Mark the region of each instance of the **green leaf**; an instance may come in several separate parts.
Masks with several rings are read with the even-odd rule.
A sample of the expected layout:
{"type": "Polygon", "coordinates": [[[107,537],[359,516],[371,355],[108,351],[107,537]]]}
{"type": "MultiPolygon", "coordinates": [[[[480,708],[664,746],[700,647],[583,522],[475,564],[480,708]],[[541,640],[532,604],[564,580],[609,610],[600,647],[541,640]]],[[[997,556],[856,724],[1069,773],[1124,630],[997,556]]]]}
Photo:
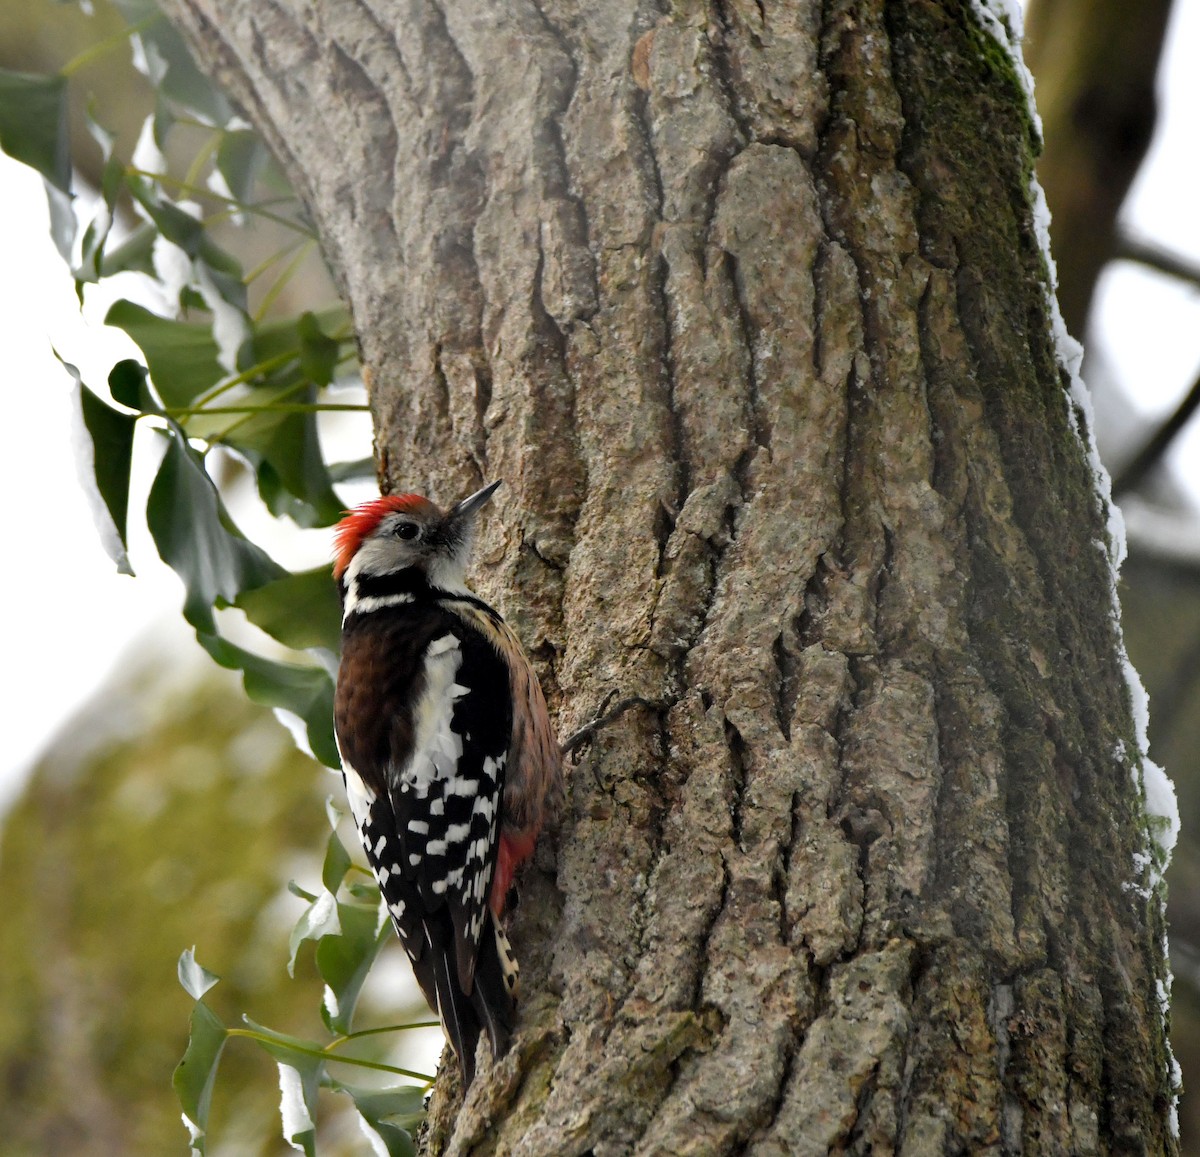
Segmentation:
{"type": "Polygon", "coordinates": [[[227,668],[242,670],[244,687],[251,700],[292,713],[304,723],[309,747],[314,757],[330,768],[339,769],[340,764],[333,732],[333,680],[326,670],[316,667],[306,667],[270,660],[240,648],[217,635],[197,632],[198,641],[218,663],[227,668]]]}
{"type": "MultiPolygon", "coordinates": [[[[239,310],[244,316],[247,312],[247,290],[241,265],[233,256],[214,242],[207,232],[204,233],[194,260],[198,275],[205,274],[221,300],[239,310]]],[[[207,301],[208,308],[213,311],[213,302],[207,301]]],[[[249,328],[249,320],[247,316],[245,327],[249,328]]]]}
{"type": "Polygon", "coordinates": [[[385,1089],[366,1089],[346,1084],[331,1078],[326,1081],[328,1087],[351,1097],[366,1126],[376,1133],[385,1147],[388,1157],[413,1157],[415,1151],[412,1136],[424,1118],[424,1091],[420,1086],[406,1085],[385,1089]]]}
{"type": "MultiPolygon", "coordinates": [[[[70,265],[72,258],[77,227],[77,219],[73,205],[72,195],[63,192],[48,182],[45,182],[49,213],[51,237],[63,261],[70,265]]],[[[77,295],[82,306],[82,287],[77,283],[77,295]]]]}
{"type": "Polygon", "coordinates": [[[304,1153],[309,1157],[316,1157],[316,1126],[315,1121],[317,1092],[319,1088],[319,1081],[312,1079],[293,1065],[280,1061],[278,1065],[281,1097],[280,1113],[282,1124],[283,1139],[293,1148],[304,1153]]]}
{"type": "Polygon", "coordinates": [[[224,125],[232,117],[232,108],[212,82],[197,68],[183,39],[173,26],[163,19],[154,0],[115,0],[115,5],[129,25],[143,25],[137,35],[143,49],[144,71],[160,95],[182,113],[190,113],[213,125],[224,125]]]}
{"type": "Polygon", "coordinates": [[[228,1031],[212,1011],[202,1002],[197,1002],[192,1011],[188,1044],[184,1055],[174,1072],[172,1082],[190,1132],[192,1153],[201,1156],[205,1150],[206,1132],[213,1088],[222,1051],[228,1038],[228,1031]]]}
{"type": "Polygon", "coordinates": [[[278,580],[240,594],[235,603],[252,623],[281,642],[298,650],[321,646],[336,654],[340,644],[341,616],[338,596],[329,565],[308,571],[288,574],[278,580]]]}
{"type": "Polygon", "coordinates": [[[63,361],[62,363],[75,379],[74,399],[80,432],[76,442],[76,462],[82,484],[92,502],[93,514],[103,545],[120,573],[133,575],[127,552],[127,518],[133,441],[136,418],[110,406],[84,385],[76,368],[63,361]]]}
{"type": "Polygon", "coordinates": [[[145,210],[164,238],[180,247],[191,258],[198,254],[204,235],[204,226],[198,219],[174,204],[162,195],[158,183],[152,178],[137,175],[128,177],[126,184],[131,194],[145,210]]]}
{"type": "Polygon", "coordinates": [[[328,386],[333,378],[340,352],[341,344],[323,332],[319,321],[315,314],[307,311],[301,315],[296,326],[300,338],[301,368],[308,380],[319,386],[328,386]]]}
{"type": "Polygon", "coordinates": [[[113,154],[115,139],[96,119],[89,104],[86,120],[88,132],[101,148],[103,163],[101,183],[101,200],[90,223],[86,227],[82,241],[80,261],[72,271],[78,287],[80,282],[96,283],[102,275],[103,254],[114,222],[115,207],[119,196],[125,185],[125,166],[113,154]]]}
{"type": "Polygon", "coordinates": [[[124,359],[115,365],[109,374],[108,384],[111,395],[117,401],[131,409],[150,414],[161,414],[161,409],[149,390],[146,368],[134,359],[124,359]]]}
{"type": "Polygon", "coordinates": [[[110,277],[120,272],[129,271],[141,272],[150,275],[154,275],[153,246],[159,230],[150,222],[142,222],[119,244],[114,247],[106,246],[100,259],[99,274],[101,278],[110,277]]]}
{"type": "MultiPolygon", "coordinates": [[[[344,506],[333,489],[323,457],[315,413],[266,411],[245,422],[227,436],[226,441],[247,456],[256,467],[260,495],[273,514],[290,516],[300,526],[330,525],[340,518],[344,506]]],[[[299,392],[289,387],[277,393],[286,393],[288,402],[315,402],[315,392],[310,386],[299,392]]],[[[256,390],[255,401],[271,399],[256,390]]]]}
{"type": "Polygon", "coordinates": [[[143,352],[156,390],[170,408],[185,408],[202,393],[216,385],[225,375],[218,359],[218,348],[208,325],[181,322],[159,316],[144,308],[126,300],[118,300],[108,311],[104,322],[125,331],[143,352]]]}
{"type": "Polygon", "coordinates": [[[255,1032],[268,1039],[255,1042],[278,1062],[281,1092],[281,1113],[284,1141],[311,1156],[315,1157],[315,1123],[317,1116],[317,1097],[325,1063],[324,1057],[309,1055],[314,1051],[319,1053],[322,1047],[319,1043],[286,1035],[257,1024],[248,1017],[243,1017],[246,1024],[255,1032]]]}
{"type": "Polygon", "coordinates": [[[341,929],[337,901],[332,891],[324,891],[311,902],[294,926],[289,936],[289,957],[287,968],[289,976],[294,976],[295,963],[301,946],[305,941],[318,941],[325,936],[339,933],[341,929]]]}
{"type": "Polygon", "coordinates": [[[391,921],[380,921],[378,909],[338,903],[340,933],[323,937],[318,942],[316,956],[317,969],[329,988],[321,1009],[322,1017],[330,1031],[341,1034],[349,1033],[360,991],[372,964],[391,932],[391,921]]]}
{"type": "Polygon", "coordinates": [[[240,533],[230,519],[215,487],[204,468],[202,457],[190,446],[178,426],[170,422],[167,449],[150,492],[147,507],[147,523],[162,559],[183,579],[186,592],[184,616],[199,631],[216,634],[213,605],[232,605],[244,590],[270,582],[287,573],[240,533]]]}
{"type": "Polygon", "coordinates": [[[178,977],[182,986],[196,1001],[200,1001],[207,992],[221,980],[219,976],[211,972],[195,961],[194,946],[182,952],[177,964],[178,977]]]}
{"type": "Polygon", "coordinates": [[[225,132],[217,149],[216,166],[224,179],[232,197],[242,203],[248,203],[253,194],[255,182],[265,162],[265,151],[257,135],[249,130],[233,130],[225,132]]]}
{"type": "Polygon", "coordinates": [[[69,194],[71,177],[67,90],[65,77],[22,73],[0,68],[0,148],[10,156],[38,171],[49,184],[62,193],[69,194]]]}
{"type": "Polygon", "coordinates": [[[352,864],[351,858],[335,830],[331,832],[327,844],[322,870],[322,883],[329,893],[336,895],[339,888],[352,864]]]}
{"type": "MultiPolygon", "coordinates": [[[[252,348],[247,352],[248,364],[269,360],[286,353],[298,353],[303,339],[299,331],[299,319],[293,317],[266,321],[257,326],[254,334],[252,348]]],[[[315,311],[312,315],[320,332],[324,334],[348,333],[351,327],[349,314],[345,306],[339,304],[326,309],[315,311]]]]}

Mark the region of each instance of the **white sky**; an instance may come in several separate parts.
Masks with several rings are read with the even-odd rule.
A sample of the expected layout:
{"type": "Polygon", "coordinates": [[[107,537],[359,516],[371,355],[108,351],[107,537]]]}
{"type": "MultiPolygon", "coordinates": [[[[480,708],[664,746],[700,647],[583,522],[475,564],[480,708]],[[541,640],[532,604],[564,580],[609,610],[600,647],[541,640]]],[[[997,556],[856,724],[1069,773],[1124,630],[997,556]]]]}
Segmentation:
{"type": "MultiPolygon", "coordinates": [[[[179,615],[183,589],[138,529],[138,495],[133,497],[131,556],[138,578],[119,576],[102,550],[76,477],[69,445],[68,398],[72,382],[51,354],[51,343],[100,393],[113,362],[138,353],[124,334],[80,318],[71,281],[51,243],[40,179],[0,154],[0,306],[8,371],[6,419],[0,439],[0,486],[9,499],[4,567],[0,571],[0,627],[13,659],[6,668],[14,674],[4,692],[7,741],[0,757],[0,810],[22,781],[32,758],[125,657],[126,648],[144,645],[147,632],[182,658],[198,652],[179,615]]],[[[1097,305],[1096,349],[1127,393],[1134,411],[1148,422],[1170,410],[1200,367],[1200,292],[1123,264],[1105,275],[1097,305]]],[[[1200,71],[1190,62],[1200,44],[1200,0],[1178,0],[1160,88],[1166,94],[1155,144],[1126,206],[1125,219],[1140,233],[1200,262],[1200,212],[1196,211],[1195,109],[1200,108],[1200,71]]],[[[1200,426],[1198,422],[1176,445],[1171,459],[1200,476],[1200,426]]],[[[103,317],[105,301],[88,315],[103,317]]],[[[141,509],[148,479],[142,479],[141,509]]]]}
{"type": "Polygon", "coordinates": [[[166,613],[181,603],[182,587],[152,553],[149,566],[141,549],[134,563],[138,579],[119,576],[99,543],[70,449],[69,397],[72,381],[51,353],[52,343],[102,394],[109,367],[122,357],[137,356],[137,350],[122,332],[83,323],[70,278],[49,237],[43,185],[38,175],[0,154],[0,304],[8,377],[5,421],[0,436],[0,488],[8,497],[5,564],[0,570],[2,630],[12,659],[7,668],[17,676],[4,691],[7,742],[0,760],[0,804],[29,762],[78,705],[98,687],[130,643],[156,621],[187,645],[187,632],[172,630],[177,614],[166,613]]]}

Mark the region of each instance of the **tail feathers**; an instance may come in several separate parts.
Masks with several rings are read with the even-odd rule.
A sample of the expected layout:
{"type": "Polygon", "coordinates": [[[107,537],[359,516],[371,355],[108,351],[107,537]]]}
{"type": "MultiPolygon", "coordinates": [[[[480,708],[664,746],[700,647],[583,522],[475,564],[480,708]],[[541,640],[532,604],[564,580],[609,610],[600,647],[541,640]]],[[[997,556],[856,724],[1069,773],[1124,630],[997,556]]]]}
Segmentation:
{"type": "Polygon", "coordinates": [[[422,922],[425,941],[420,955],[413,961],[414,973],[431,1008],[435,1009],[462,1068],[465,1088],[474,1080],[476,1046],[481,1033],[486,1030],[494,1057],[499,1057],[506,1051],[514,1025],[517,978],[516,962],[503,931],[489,914],[480,944],[471,992],[465,993],[460,983],[455,950],[456,940],[448,919],[429,918],[422,922]]]}
{"type": "Polygon", "coordinates": [[[453,935],[448,938],[440,936],[426,923],[427,943],[426,960],[431,972],[435,999],[429,1002],[436,1010],[445,1032],[459,1060],[463,1072],[464,1088],[469,1087],[475,1076],[475,1054],[481,1026],[470,999],[459,986],[453,948],[453,935]]]}
{"type": "Polygon", "coordinates": [[[516,967],[505,933],[489,914],[488,922],[495,935],[489,935],[485,925],[476,965],[473,989],[470,998],[472,1007],[481,1026],[487,1031],[494,1057],[500,1057],[507,1049],[515,1021],[516,967]]]}

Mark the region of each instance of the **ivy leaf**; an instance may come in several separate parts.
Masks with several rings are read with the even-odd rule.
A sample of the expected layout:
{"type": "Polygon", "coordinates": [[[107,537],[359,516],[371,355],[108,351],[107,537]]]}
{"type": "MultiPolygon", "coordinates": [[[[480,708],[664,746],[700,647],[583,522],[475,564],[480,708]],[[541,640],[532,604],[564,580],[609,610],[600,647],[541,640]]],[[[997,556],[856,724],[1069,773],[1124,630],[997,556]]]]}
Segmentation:
{"type": "Polygon", "coordinates": [[[219,982],[220,978],[195,961],[194,946],[181,953],[177,966],[178,977],[182,986],[196,1001],[200,1001],[207,992],[219,982]]]}
{"type": "Polygon", "coordinates": [[[322,883],[328,892],[335,895],[352,864],[352,859],[334,829],[328,840],[322,870],[322,883]]]}
{"type": "Polygon", "coordinates": [[[78,290],[81,282],[95,283],[100,279],[104,250],[113,225],[115,205],[125,182],[125,170],[123,164],[113,154],[115,139],[98,121],[89,106],[86,122],[89,133],[101,148],[103,163],[101,181],[101,198],[92,219],[85,229],[82,241],[80,261],[72,271],[78,290]]]}
{"type": "MultiPolygon", "coordinates": [[[[343,505],[333,489],[323,457],[315,412],[267,412],[255,416],[227,436],[226,441],[248,457],[255,466],[260,495],[275,516],[286,515],[302,527],[331,525],[341,516],[343,505]]],[[[316,393],[311,386],[298,393],[292,386],[280,390],[288,402],[313,403],[316,393]]]]}
{"type": "Polygon", "coordinates": [[[186,408],[201,394],[216,385],[225,375],[218,358],[219,351],[210,326],[165,318],[127,300],[118,300],[108,311],[104,322],[125,331],[143,352],[156,390],[167,406],[176,409],[186,408]]]}
{"type": "Polygon", "coordinates": [[[143,207],[162,237],[176,245],[190,257],[196,257],[205,233],[202,222],[161,195],[159,184],[154,178],[138,175],[128,177],[126,184],[132,197],[143,207]]]}
{"type": "Polygon", "coordinates": [[[311,754],[325,765],[336,770],[340,764],[333,733],[333,680],[325,669],[278,662],[262,657],[237,646],[215,634],[197,631],[198,641],[221,666],[243,671],[243,685],[249,697],[256,702],[289,712],[303,721],[311,754]]]}
{"type": "Polygon", "coordinates": [[[338,596],[329,565],[307,571],[289,574],[268,584],[241,593],[235,603],[252,623],[279,641],[298,650],[320,647],[336,654],[340,644],[341,616],[338,596]]]}
{"type": "Polygon", "coordinates": [[[81,485],[89,499],[93,517],[104,549],[122,574],[133,574],[127,551],[127,518],[133,441],[136,418],[108,405],[84,384],[77,369],[59,357],[60,361],[75,380],[72,400],[73,438],[76,465],[81,485]]]}
{"type": "Polygon", "coordinates": [[[105,246],[99,265],[99,276],[104,279],[120,272],[131,271],[154,275],[153,247],[158,231],[152,222],[142,222],[129,233],[123,241],[113,247],[105,246]]]}
{"type": "Polygon", "coordinates": [[[256,133],[246,130],[235,130],[224,133],[218,147],[216,159],[217,169],[224,180],[230,196],[242,203],[248,203],[254,191],[255,182],[265,162],[265,151],[256,133]]]}
{"type": "Polygon", "coordinates": [[[323,937],[338,934],[341,930],[338,906],[335,896],[332,891],[323,891],[320,895],[316,896],[298,919],[289,936],[289,957],[287,968],[289,976],[294,976],[295,964],[301,945],[307,941],[319,942],[323,937]]]}
{"type": "MultiPolygon", "coordinates": [[[[205,279],[205,302],[208,309],[216,316],[220,305],[212,299],[212,292],[223,302],[237,310],[243,315],[247,314],[247,290],[241,265],[231,254],[216,244],[207,232],[203,235],[195,259],[196,275],[205,279]]],[[[245,316],[243,332],[239,336],[239,344],[249,330],[249,319],[245,316]]],[[[237,352],[236,346],[232,352],[235,361],[237,352]]]]}
{"type": "Polygon", "coordinates": [[[134,359],[124,359],[115,365],[109,374],[108,381],[109,390],[114,399],[128,408],[145,413],[161,415],[161,411],[149,388],[146,368],[134,359]]]}
{"type": "Polygon", "coordinates": [[[292,1148],[304,1153],[309,1157],[315,1157],[316,1126],[315,1122],[316,1100],[319,1082],[308,1078],[304,1072],[293,1065],[280,1061],[278,1065],[281,1097],[280,1111],[283,1138],[292,1148]]]}
{"type": "Polygon", "coordinates": [[[418,1086],[406,1085],[385,1089],[366,1089],[346,1084],[331,1078],[326,1081],[328,1087],[351,1097],[365,1127],[377,1136],[384,1147],[382,1151],[375,1145],[376,1152],[386,1152],[389,1157],[412,1157],[416,1153],[411,1135],[419,1126],[424,1117],[424,1090],[418,1086]]]}
{"type": "Polygon", "coordinates": [[[345,1034],[350,1032],[352,1020],[361,989],[372,964],[390,934],[390,921],[380,921],[378,910],[353,904],[338,903],[340,933],[320,938],[317,945],[316,960],[318,970],[328,986],[322,1008],[322,1017],[331,1032],[345,1034]]]}
{"type": "Polygon", "coordinates": [[[215,634],[214,605],[232,605],[243,590],[270,582],[287,572],[241,534],[230,520],[216,488],[204,468],[202,457],[190,446],[185,435],[175,423],[169,423],[168,447],[148,497],[147,522],[161,557],[183,579],[186,593],[183,616],[199,631],[215,634]]]}
{"type": "Polygon", "coordinates": [[[67,85],[66,77],[23,73],[0,68],[0,148],[10,156],[38,171],[51,187],[70,195],[70,167],[67,85]]]}
{"type": "Polygon", "coordinates": [[[183,1110],[184,1122],[191,1136],[191,1153],[199,1157],[205,1152],[207,1122],[211,1105],[212,1093],[221,1055],[228,1037],[227,1029],[212,1011],[202,1002],[198,1001],[192,1010],[188,1044],[184,1055],[173,1073],[172,1083],[183,1110]]]}
{"type": "Polygon", "coordinates": [[[327,386],[332,381],[342,344],[325,334],[316,315],[308,310],[301,315],[297,325],[297,331],[300,338],[300,357],[302,371],[309,381],[318,386],[327,386]]]}
{"type": "Polygon", "coordinates": [[[196,66],[182,37],[162,15],[153,0],[115,0],[115,5],[128,24],[140,26],[135,40],[141,47],[139,66],[159,93],[181,111],[193,114],[210,124],[224,125],[231,119],[232,109],[227,100],[196,66]]]}
{"type": "Polygon", "coordinates": [[[248,1017],[242,1017],[246,1024],[255,1032],[266,1038],[256,1042],[278,1062],[281,1093],[281,1113],[284,1140],[295,1149],[315,1157],[315,1124],[317,1113],[317,1097],[325,1062],[324,1057],[311,1055],[322,1051],[319,1043],[286,1035],[256,1023],[248,1017]]]}
{"type": "MultiPolygon", "coordinates": [[[[48,204],[51,237],[63,261],[69,266],[72,260],[77,229],[77,219],[74,209],[72,195],[63,192],[46,181],[45,186],[48,204]]],[[[77,283],[77,295],[82,306],[82,287],[77,283]]]]}

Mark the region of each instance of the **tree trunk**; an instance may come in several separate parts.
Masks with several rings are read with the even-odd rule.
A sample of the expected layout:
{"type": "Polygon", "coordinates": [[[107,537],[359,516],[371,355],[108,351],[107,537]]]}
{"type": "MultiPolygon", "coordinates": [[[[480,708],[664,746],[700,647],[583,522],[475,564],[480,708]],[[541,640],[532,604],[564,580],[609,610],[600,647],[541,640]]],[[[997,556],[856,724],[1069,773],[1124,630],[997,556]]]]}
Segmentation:
{"type": "Polygon", "coordinates": [[[421,0],[170,0],[165,6],[276,149],[309,205],[358,326],[385,484],[453,499],[485,479],[506,479],[479,550],[479,585],[501,603],[532,651],[565,735],[615,698],[641,696],[653,705],[624,713],[567,770],[566,808],[525,884],[512,939],[523,964],[522,1025],[513,1051],[478,1082],[462,1112],[447,1081],[433,1100],[426,1152],[540,1154],[1173,1153],[1163,922],[1141,785],[1142,759],[1116,621],[1106,519],[1081,414],[1056,342],[1029,182],[1037,143],[1017,69],[966,3],[718,0],[659,8],[626,0],[421,0]]]}

